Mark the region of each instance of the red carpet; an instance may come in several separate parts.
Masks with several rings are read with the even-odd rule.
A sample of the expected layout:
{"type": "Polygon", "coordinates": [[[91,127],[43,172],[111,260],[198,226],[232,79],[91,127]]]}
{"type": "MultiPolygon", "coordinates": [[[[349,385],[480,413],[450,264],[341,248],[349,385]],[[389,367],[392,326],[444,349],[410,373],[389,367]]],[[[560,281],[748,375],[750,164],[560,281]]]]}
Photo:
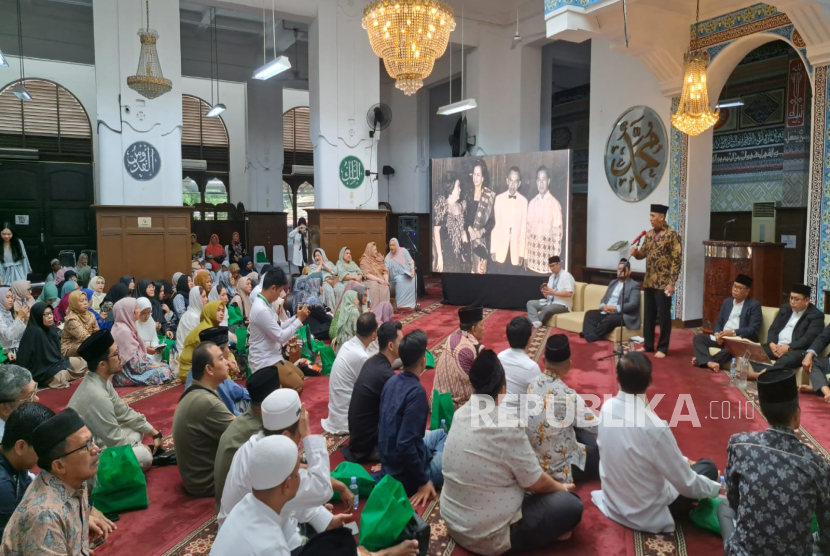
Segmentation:
{"type": "MultiPolygon", "coordinates": [[[[683,408],[681,415],[697,414],[700,428],[682,420],[673,432],[684,454],[694,460],[709,456],[723,469],[726,457],[725,447],[731,434],[747,430],[762,430],[766,423],[751,401],[736,389],[729,386],[724,375],[690,367],[692,332],[674,330],[670,356],[662,360],[654,359],[654,382],[648,394],[661,418],[670,420],[678,400],[694,400],[683,408]]],[[[193,499],[183,492],[176,468],[159,468],[147,473],[150,509],[121,515],[116,532],[95,553],[99,555],[134,554],[208,554],[215,530],[212,499],[193,499]]],[[[597,482],[580,485],[577,491],[585,503],[585,513],[572,538],[542,552],[569,555],[646,555],[721,554],[721,538],[701,531],[688,522],[683,522],[675,535],[645,535],[628,530],[602,516],[590,501],[590,492],[601,486],[597,482]]],[[[587,344],[575,334],[568,334],[571,341],[573,367],[565,381],[581,395],[612,396],[617,392],[612,359],[600,362],[596,359],[610,353],[612,346],[605,342],[587,344]]],[[[430,350],[438,357],[445,340],[457,327],[457,307],[440,305],[440,286],[428,288],[429,296],[420,300],[422,312],[395,316],[404,323],[404,333],[419,328],[428,333],[430,350]]],[[[176,403],[183,390],[183,385],[160,387],[119,389],[119,393],[138,411],[144,413],[152,424],[169,436],[176,403]]],[[[827,414],[827,405],[819,397],[801,396],[805,442],[830,446],[830,430],[820,426],[827,414]]],[[[312,417],[312,432],[322,433],[320,420],[327,415],[328,379],[307,380],[302,399],[312,417]]],[[[465,554],[448,536],[437,503],[425,508],[417,508],[432,525],[431,555],[465,554]]],[[[498,351],[506,348],[505,327],[520,312],[499,310],[486,312],[484,345],[498,351]]],[[[64,408],[75,387],[65,390],[39,393],[42,402],[56,410],[64,408]]],[[[549,330],[542,328],[535,335],[528,350],[532,358],[539,359],[549,330]]],[[[337,448],[348,438],[328,437],[332,469],[344,459],[337,448]]],[[[431,370],[421,377],[423,385],[430,394],[435,372],[431,370]]]]}

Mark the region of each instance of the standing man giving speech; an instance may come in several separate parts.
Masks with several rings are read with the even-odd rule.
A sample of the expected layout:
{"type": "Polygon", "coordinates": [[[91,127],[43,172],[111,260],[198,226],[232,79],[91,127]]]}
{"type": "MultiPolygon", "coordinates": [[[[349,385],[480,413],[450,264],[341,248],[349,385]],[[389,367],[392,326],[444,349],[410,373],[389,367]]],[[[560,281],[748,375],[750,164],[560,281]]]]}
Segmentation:
{"type": "Polygon", "coordinates": [[[646,259],[646,271],[643,284],[644,292],[644,346],[637,351],[654,352],[654,338],[655,318],[659,316],[660,326],[660,337],[655,357],[662,358],[667,355],[671,332],[671,304],[682,263],[682,245],[680,235],[666,223],[667,205],[651,204],[650,221],[653,228],[646,234],[641,248],[632,247],[631,255],[639,260],[646,259]]]}

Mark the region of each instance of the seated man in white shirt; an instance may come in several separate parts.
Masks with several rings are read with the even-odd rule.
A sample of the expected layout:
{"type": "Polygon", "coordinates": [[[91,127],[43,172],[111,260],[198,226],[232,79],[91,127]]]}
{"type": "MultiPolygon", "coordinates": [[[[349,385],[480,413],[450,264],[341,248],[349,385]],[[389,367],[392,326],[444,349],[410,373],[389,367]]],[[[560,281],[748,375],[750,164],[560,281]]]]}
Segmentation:
{"type": "Polygon", "coordinates": [[[652,378],[652,365],[644,353],[634,352],[623,356],[617,365],[617,379],[620,392],[602,406],[597,440],[600,456],[600,474],[602,490],[592,492],[592,501],[606,516],[627,527],[654,534],[672,532],[675,528],[673,515],[687,515],[696,499],[717,497],[720,489],[717,468],[712,460],[706,459],[695,462],[683,456],[668,425],[646,406],[644,396],[652,378]]]}
{"type": "Polygon", "coordinates": [[[289,283],[282,269],[271,269],[262,280],[263,290],[255,297],[251,297],[252,306],[249,321],[249,365],[253,372],[265,367],[276,366],[279,372],[282,387],[292,388],[301,394],[303,387],[303,374],[301,370],[283,358],[282,348],[303,325],[310,313],[307,306],[298,307],[296,315],[281,323],[279,317],[271,304],[280,299],[280,294],[289,283]]]}
{"type": "Polygon", "coordinates": [[[323,505],[330,500],[335,486],[343,501],[348,504],[353,503],[353,495],[342,482],[331,479],[329,459],[325,441],[321,435],[309,435],[308,414],[295,391],[288,389],[280,389],[271,393],[261,404],[263,428],[258,434],[251,437],[235,454],[224,487],[220,510],[217,519],[220,529],[224,528],[225,521],[235,507],[252,489],[250,461],[253,448],[263,439],[275,436],[285,436],[297,444],[302,440],[307,462],[306,468],[300,471],[300,488],[295,497],[283,510],[283,517],[294,523],[294,530],[286,540],[291,551],[303,544],[296,523],[307,523],[317,532],[338,527],[347,522],[348,514],[334,516],[323,505]]]}
{"type": "Polygon", "coordinates": [[[562,268],[560,256],[551,256],[548,261],[551,274],[547,284],[541,286],[541,292],[546,298],[539,300],[531,300],[527,302],[528,317],[535,328],[539,328],[548,317],[555,314],[568,312],[572,311],[574,291],[574,279],[572,275],[562,268]]]}
{"type": "Polygon", "coordinates": [[[264,438],[252,448],[249,460],[250,479],[252,490],[236,505],[226,521],[227,525],[220,530],[212,545],[211,554],[219,556],[233,555],[238,556],[255,556],[267,554],[278,556],[289,556],[291,552],[287,541],[294,532],[291,519],[281,516],[286,504],[296,496],[301,484],[299,451],[296,444],[289,438],[279,435],[264,438]]]}
{"type": "Polygon", "coordinates": [[[506,380],[506,394],[501,404],[506,409],[523,418],[526,416],[519,413],[519,406],[525,407],[527,406],[519,403],[525,399],[530,382],[541,375],[540,369],[537,363],[530,358],[525,351],[533,332],[533,328],[529,320],[525,317],[516,317],[507,325],[506,334],[510,348],[499,353],[498,357],[504,369],[506,380]]]}
{"type": "Polygon", "coordinates": [[[628,260],[624,258],[619,261],[617,272],[617,278],[611,281],[600,303],[599,308],[586,311],[583,322],[583,329],[580,335],[589,343],[601,340],[616,328],[624,326],[631,330],[637,330],[641,327],[640,310],[640,302],[641,294],[640,285],[634,281],[630,280],[631,270],[628,260]]]}
{"type": "Polygon", "coordinates": [[[583,503],[573,491],[575,485],[559,483],[542,470],[524,429],[516,425],[516,417],[507,413],[498,403],[506,391],[506,381],[501,362],[492,350],[482,350],[471,368],[470,377],[474,392],[470,400],[456,411],[443,454],[444,487],[441,493],[440,510],[452,538],[467,551],[487,556],[540,549],[569,537],[582,518],[583,503]]]}
{"type": "Polygon", "coordinates": [[[336,358],[331,371],[329,385],[329,394],[328,417],[321,420],[322,428],[332,434],[349,434],[348,412],[353,390],[364,363],[370,356],[369,347],[377,338],[378,325],[376,315],[371,312],[365,312],[358,317],[356,325],[356,335],[339,348],[336,358]]]}

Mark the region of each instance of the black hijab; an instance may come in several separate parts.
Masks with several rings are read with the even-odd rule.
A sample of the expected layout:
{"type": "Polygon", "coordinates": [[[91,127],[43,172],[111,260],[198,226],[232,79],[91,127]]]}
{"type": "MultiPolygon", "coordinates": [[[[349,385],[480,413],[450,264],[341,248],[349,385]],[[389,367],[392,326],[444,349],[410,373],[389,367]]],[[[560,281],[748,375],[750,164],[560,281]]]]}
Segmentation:
{"type": "Polygon", "coordinates": [[[176,285],[177,295],[182,295],[186,306],[189,304],[189,298],[190,288],[188,284],[189,275],[182,274],[178,280],[176,285]]]}
{"type": "Polygon", "coordinates": [[[17,363],[30,371],[34,380],[40,385],[45,386],[51,378],[61,370],[68,370],[72,368],[68,358],[61,356],[60,339],[57,330],[54,325],[46,328],[43,323],[43,317],[46,310],[53,310],[46,303],[38,302],[31,309],[29,321],[20,342],[17,354],[17,363]]]}
{"type": "Polygon", "coordinates": [[[105,297],[103,303],[110,302],[114,305],[118,301],[122,299],[130,296],[128,286],[122,283],[118,283],[111,287],[109,291],[105,297]]]}
{"type": "MultiPolygon", "coordinates": [[[[128,292],[130,292],[129,287],[130,283],[134,281],[134,277],[126,275],[120,279],[120,284],[126,285],[128,292]]],[[[135,298],[143,296],[143,294],[139,295],[139,288],[137,283],[136,285],[136,289],[131,293],[128,293],[128,297],[132,297],[135,298]]]]}
{"type": "Polygon", "coordinates": [[[173,290],[173,286],[168,282],[163,280],[161,281],[156,281],[155,284],[156,288],[155,295],[155,299],[160,303],[168,306],[173,311],[173,302],[172,304],[173,296],[172,294],[173,290]],[[166,299],[162,300],[160,298],[160,293],[163,286],[163,288],[165,293],[166,299]]]}
{"type": "Polygon", "coordinates": [[[145,297],[151,302],[151,313],[152,317],[155,322],[163,324],[165,323],[163,310],[160,303],[157,298],[157,294],[158,288],[154,281],[143,279],[138,281],[136,289],[137,291],[138,297],[145,297]],[[153,296],[146,295],[146,289],[152,284],[156,290],[153,296]]]}

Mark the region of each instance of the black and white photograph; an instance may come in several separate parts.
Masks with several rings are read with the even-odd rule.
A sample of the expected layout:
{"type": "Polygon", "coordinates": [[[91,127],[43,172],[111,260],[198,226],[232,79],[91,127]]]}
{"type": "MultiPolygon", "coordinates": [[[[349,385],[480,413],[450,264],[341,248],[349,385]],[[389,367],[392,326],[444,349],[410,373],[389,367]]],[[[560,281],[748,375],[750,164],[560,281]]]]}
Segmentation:
{"type": "Polygon", "coordinates": [[[568,233],[570,214],[571,182],[571,151],[549,151],[492,156],[432,159],[432,272],[506,275],[545,275],[549,273],[548,258],[559,255],[567,268],[569,253],[568,233]]]}

